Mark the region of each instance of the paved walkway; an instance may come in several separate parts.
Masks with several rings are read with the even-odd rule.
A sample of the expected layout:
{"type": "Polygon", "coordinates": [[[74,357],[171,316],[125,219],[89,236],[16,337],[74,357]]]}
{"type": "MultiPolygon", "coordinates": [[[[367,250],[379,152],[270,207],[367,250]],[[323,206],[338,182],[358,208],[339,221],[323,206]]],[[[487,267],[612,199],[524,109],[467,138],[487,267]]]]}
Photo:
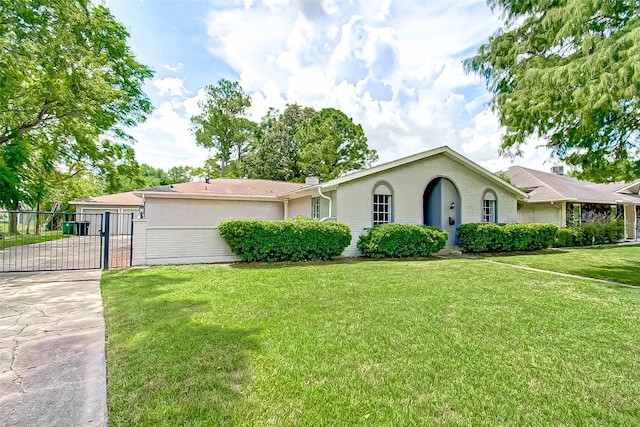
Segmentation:
{"type": "Polygon", "coordinates": [[[107,426],[107,403],[105,349],[105,328],[100,287],[101,272],[97,270],[36,273],[0,273],[0,426],[107,426]]]}

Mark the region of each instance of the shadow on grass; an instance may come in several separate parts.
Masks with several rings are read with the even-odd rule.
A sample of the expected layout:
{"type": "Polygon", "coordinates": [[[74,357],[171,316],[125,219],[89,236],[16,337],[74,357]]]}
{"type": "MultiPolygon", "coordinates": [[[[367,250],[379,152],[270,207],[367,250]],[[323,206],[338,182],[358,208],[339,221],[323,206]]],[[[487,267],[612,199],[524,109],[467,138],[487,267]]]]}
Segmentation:
{"type": "Polygon", "coordinates": [[[176,292],[175,286],[188,286],[188,279],[160,274],[144,274],[129,270],[126,276],[110,275],[104,284],[106,304],[109,398],[110,421],[114,425],[208,425],[235,424],[238,420],[233,418],[246,412],[237,408],[248,405],[243,400],[242,392],[251,379],[249,365],[251,355],[260,349],[256,336],[261,330],[253,328],[239,328],[228,325],[214,323],[209,313],[216,309],[207,298],[197,299],[197,291],[176,292]],[[132,287],[137,287],[138,293],[131,293],[132,287]]]}
{"type": "Polygon", "coordinates": [[[619,260],[616,265],[597,265],[579,266],[568,268],[567,267],[566,272],[580,276],[600,279],[612,281],[631,285],[640,286],[640,267],[637,262],[626,261],[621,265],[619,260]]]}

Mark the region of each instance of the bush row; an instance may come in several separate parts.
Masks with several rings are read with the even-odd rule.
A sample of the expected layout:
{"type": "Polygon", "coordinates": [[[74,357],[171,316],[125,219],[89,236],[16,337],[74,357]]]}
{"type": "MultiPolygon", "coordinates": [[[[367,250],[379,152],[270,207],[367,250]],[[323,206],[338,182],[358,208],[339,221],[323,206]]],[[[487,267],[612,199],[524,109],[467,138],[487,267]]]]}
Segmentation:
{"type": "Polygon", "coordinates": [[[573,226],[568,228],[564,228],[558,229],[555,245],[557,247],[562,247],[596,245],[619,242],[624,236],[624,220],[613,220],[615,221],[597,222],[573,226]]]}
{"type": "Polygon", "coordinates": [[[447,244],[448,233],[438,227],[399,223],[389,223],[377,225],[368,229],[366,234],[360,236],[357,245],[363,256],[374,258],[384,258],[427,257],[440,250],[447,244]]]}
{"type": "Polygon", "coordinates": [[[529,251],[545,249],[555,244],[558,227],[554,224],[529,223],[525,224],[517,223],[504,224],[486,223],[469,223],[458,226],[457,230],[460,248],[465,252],[475,253],[482,252],[496,252],[529,251]]]}
{"type": "Polygon", "coordinates": [[[219,231],[233,252],[245,261],[266,261],[270,262],[281,261],[326,260],[340,255],[351,241],[350,228],[345,224],[333,222],[322,222],[311,220],[298,219],[294,220],[230,220],[222,221],[218,226],[219,231]]]}

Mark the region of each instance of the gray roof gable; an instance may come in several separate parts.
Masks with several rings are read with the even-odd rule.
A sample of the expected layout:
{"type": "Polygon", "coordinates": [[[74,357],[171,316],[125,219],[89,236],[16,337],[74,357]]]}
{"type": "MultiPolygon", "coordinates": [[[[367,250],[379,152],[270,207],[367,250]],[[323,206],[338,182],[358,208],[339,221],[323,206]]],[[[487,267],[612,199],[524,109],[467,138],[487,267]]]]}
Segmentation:
{"type": "Polygon", "coordinates": [[[581,181],[567,176],[544,172],[519,166],[513,166],[505,172],[513,184],[527,190],[528,196],[527,201],[532,203],[539,202],[562,201],[574,201],[596,203],[640,203],[640,197],[636,194],[624,192],[631,185],[623,183],[598,184],[586,181],[581,181]]]}

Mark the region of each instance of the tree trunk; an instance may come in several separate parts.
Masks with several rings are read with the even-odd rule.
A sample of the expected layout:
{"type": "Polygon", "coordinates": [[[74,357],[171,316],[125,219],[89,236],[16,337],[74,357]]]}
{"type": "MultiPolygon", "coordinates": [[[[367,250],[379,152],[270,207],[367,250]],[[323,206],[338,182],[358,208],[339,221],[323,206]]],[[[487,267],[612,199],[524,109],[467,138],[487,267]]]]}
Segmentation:
{"type": "Polygon", "coordinates": [[[9,234],[12,235],[18,234],[18,215],[19,214],[11,212],[13,213],[9,213],[9,234]]]}
{"type": "Polygon", "coordinates": [[[40,235],[41,233],[41,225],[42,219],[40,213],[40,202],[37,202],[36,209],[36,214],[35,231],[34,235],[40,235]]]}

